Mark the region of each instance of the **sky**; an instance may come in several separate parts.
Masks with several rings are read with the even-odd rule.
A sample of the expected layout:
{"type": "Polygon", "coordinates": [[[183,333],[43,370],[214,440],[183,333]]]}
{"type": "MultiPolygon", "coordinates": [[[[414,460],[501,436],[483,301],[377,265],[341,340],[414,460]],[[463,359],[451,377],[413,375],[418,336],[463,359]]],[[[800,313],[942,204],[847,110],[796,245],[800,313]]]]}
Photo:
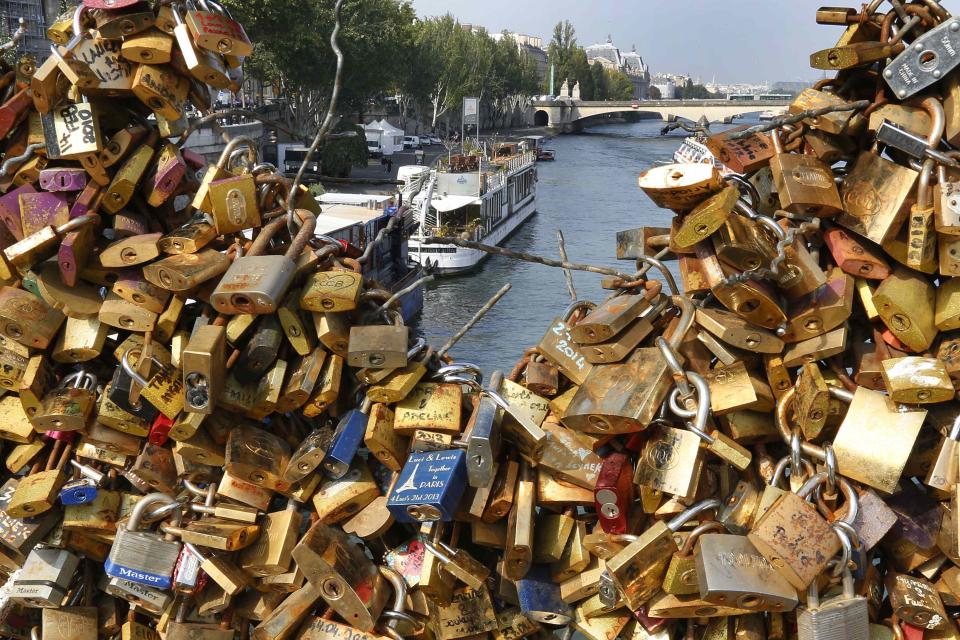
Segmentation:
{"type": "Polygon", "coordinates": [[[460,21],[481,25],[493,32],[507,30],[541,36],[547,46],[555,23],[564,19],[571,20],[581,46],[607,41],[608,34],[620,49],[628,51],[634,44],[653,72],[685,73],[709,82],[715,75],[718,82],[746,82],[814,80],[823,77],[823,72],[809,68],[809,55],[815,51],[833,46],[842,34],[843,27],[815,24],[815,10],[823,5],[860,7],[860,3],[851,0],[828,2],[819,0],[411,0],[419,16],[432,16],[450,13],[460,21]]]}

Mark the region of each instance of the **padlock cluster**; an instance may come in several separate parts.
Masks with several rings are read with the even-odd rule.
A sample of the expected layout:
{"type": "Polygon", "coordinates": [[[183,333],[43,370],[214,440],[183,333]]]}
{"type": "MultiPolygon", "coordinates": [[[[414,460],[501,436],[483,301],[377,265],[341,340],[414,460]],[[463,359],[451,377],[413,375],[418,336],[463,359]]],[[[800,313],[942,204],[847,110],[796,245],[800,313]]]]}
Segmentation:
{"type": "Polygon", "coordinates": [[[757,128],[704,132],[688,145],[711,152],[706,162],[657,166],[640,175],[641,190],[676,217],[671,225],[618,233],[616,257],[636,262],[636,270],[605,281],[596,301],[575,300],[510,372],[485,372],[411,337],[393,295],[363,271],[370,252],[314,233],[321,211],[308,190],[259,161],[254,141],[235,137],[214,165],[183,148],[191,108],[208,112],[213,89],[238,87],[251,45],[242,28],[215,2],[145,4],[128,0],[86,1],[50,28],[52,55],[38,66],[27,60],[0,75],[0,249],[0,436],[7,446],[0,504],[0,636],[44,640],[115,638],[511,640],[577,631],[591,640],[705,640],[959,639],[954,616],[960,608],[960,404],[960,203],[960,23],[934,0],[817,11],[817,21],[846,28],[838,46],[811,56],[812,65],[838,74],[799,94],[787,118],[757,128]],[[680,283],[664,263],[677,260],[680,283]]]}

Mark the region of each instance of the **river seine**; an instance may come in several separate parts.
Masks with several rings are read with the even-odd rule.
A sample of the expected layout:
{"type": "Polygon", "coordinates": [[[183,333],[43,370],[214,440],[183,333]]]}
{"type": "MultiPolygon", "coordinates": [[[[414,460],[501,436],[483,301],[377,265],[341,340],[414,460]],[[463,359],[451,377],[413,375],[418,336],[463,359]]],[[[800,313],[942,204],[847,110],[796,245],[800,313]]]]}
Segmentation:
{"type": "MultiPolygon", "coordinates": [[[[635,267],[629,262],[615,260],[615,232],[644,225],[668,226],[672,213],[655,206],[637,186],[638,173],[659,161],[670,161],[682,138],[676,134],[660,137],[661,120],[646,120],[635,123],[607,124],[587,129],[583,134],[558,136],[544,145],[556,151],[556,161],[538,163],[538,211],[505,243],[508,248],[558,259],[557,229],[564,233],[569,260],[608,266],[632,273],[635,267]]],[[[474,274],[438,280],[427,286],[422,328],[432,345],[439,347],[469,319],[475,311],[507,281],[513,288],[451,352],[452,357],[479,365],[487,378],[497,368],[507,373],[527,348],[538,344],[551,322],[570,302],[562,270],[493,255],[474,274]]],[[[601,276],[585,272],[573,272],[578,298],[599,302],[607,293],[599,287],[601,276]]]]}

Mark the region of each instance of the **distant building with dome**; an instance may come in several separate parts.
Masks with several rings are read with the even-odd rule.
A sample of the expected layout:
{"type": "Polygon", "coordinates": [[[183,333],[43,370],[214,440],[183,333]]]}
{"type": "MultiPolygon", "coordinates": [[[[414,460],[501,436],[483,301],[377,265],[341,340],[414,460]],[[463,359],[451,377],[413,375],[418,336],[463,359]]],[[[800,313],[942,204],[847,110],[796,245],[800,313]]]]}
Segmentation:
{"type": "Polygon", "coordinates": [[[624,72],[630,79],[634,89],[632,98],[644,100],[649,98],[649,92],[651,77],[649,69],[634,46],[630,52],[622,53],[620,49],[612,43],[612,38],[608,36],[606,43],[592,45],[584,48],[588,61],[591,65],[598,62],[607,70],[624,72]]]}

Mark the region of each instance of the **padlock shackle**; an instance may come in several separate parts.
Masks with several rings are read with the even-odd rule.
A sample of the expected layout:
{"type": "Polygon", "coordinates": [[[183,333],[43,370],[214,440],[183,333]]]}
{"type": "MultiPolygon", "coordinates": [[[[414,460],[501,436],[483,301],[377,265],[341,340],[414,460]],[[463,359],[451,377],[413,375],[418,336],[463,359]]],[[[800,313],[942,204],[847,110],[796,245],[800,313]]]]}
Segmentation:
{"type": "Polygon", "coordinates": [[[923,160],[917,184],[917,194],[916,198],[918,207],[922,207],[928,209],[933,206],[932,191],[930,184],[934,174],[936,163],[932,158],[927,158],[923,160]]]}
{"type": "Polygon", "coordinates": [[[768,136],[771,140],[774,151],[776,155],[782,155],[785,153],[780,136],[779,128],[775,128],[768,132],[768,136]]]}
{"type": "Polygon", "coordinates": [[[828,475],[826,471],[822,471],[815,474],[805,481],[803,485],[795,492],[797,496],[805,499],[810,496],[817,487],[818,486],[825,483],[828,475]]]}
{"type": "Polygon", "coordinates": [[[82,476],[93,481],[95,485],[99,485],[100,483],[106,475],[91,466],[80,463],[72,459],[69,462],[72,467],[78,470],[81,475],[82,476]]]}
{"type": "Polygon", "coordinates": [[[427,341],[421,337],[416,339],[412,346],[408,350],[407,355],[408,359],[412,359],[421,351],[427,346],[427,341]]]}
{"type": "Polygon", "coordinates": [[[485,388],[492,391],[497,392],[502,384],[504,378],[504,374],[502,370],[495,370],[491,375],[487,383],[485,388]]]}
{"type": "MultiPolygon", "coordinates": [[[[838,527],[831,527],[833,531],[840,541],[841,545],[841,555],[839,559],[836,559],[831,562],[834,566],[832,574],[835,578],[845,574],[850,574],[849,565],[853,551],[853,545],[846,531],[838,527]]],[[[852,581],[850,582],[851,591],[848,595],[846,592],[846,585],[844,585],[844,591],[845,595],[853,596],[852,587],[852,581]]]]}
{"type": "Polygon", "coordinates": [[[95,224],[100,221],[99,215],[95,213],[88,213],[71,220],[55,228],[56,234],[62,236],[75,231],[78,231],[90,225],[95,224]]]}
{"type": "Polygon", "coordinates": [[[683,512],[679,514],[667,522],[666,525],[671,531],[676,532],[686,523],[703,512],[711,510],[716,510],[722,508],[722,503],[717,498],[710,498],[698,502],[683,512]]]}
{"type": "Polygon", "coordinates": [[[639,272],[641,263],[652,266],[660,272],[667,284],[673,296],[681,295],[680,291],[673,275],[662,261],[653,257],[645,255],[639,255],[636,260],[636,265],[639,272]]]}
{"type": "Polygon", "coordinates": [[[936,149],[939,146],[945,130],[945,114],[942,102],[937,98],[930,96],[922,101],[921,106],[929,116],[931,121],[931,126],[927,138],[927,146],[932,149],[936,149]]]}
{"type": "Polygon", "coordinates": [[[786,233],[783,228],[779,226],[773,218],[761,214],[757,212],[749,205],[741,199],[738,199],[734,206],[734,211],[753,221],[765,227],[776,237],[778,241],[785,239],[786,233]]]}
{"type": "Polygon", "coordinates": [[[248,250],[243,254],[246,256],[255,256],[262,255],[268,247],[269,243],[280,229],[285,223],[285,219],[281,217],[273,220],[262,227],[248,250]]]}
{"type": "Polygon", "coordinates": [[[679,552],[681,556],[688,557],[692,555],[695,544],[702,535],[713,532],[726,532],[724,527],[719,521],[712,520],[703,523],[697,526],[694,530],[690,532],[679,552]]]}
{"type": "Polygon", "coordinates": [[[407,592],[407,583],[399,573],[390,567],[380,565],[379,570],[381,574],[391,585],[394,591],[394,597],[392,607],[395,611],[403,612],[405,608],[407,592]]]}
{"type": "MultiPolygon", "coordinates": [[[[69,53],[82,41],[86,34],[86,31],[83,27],[83,17],[89,8],[82,3],[74,10],[73,21],[73,28],[74,34],[70,41],[65,46],[65,50],[69,53]]],[[[57,56],[61,59],[59,51],[55,49],[56,45],[52,45],[52,49],[54,49],[57,56]]]]}
{"type": "MultiPolygon", "coordinates": [[[[483,376],[482,371],[477,365],[465,362],[455,362],[441,367],[433,374],[432,379],[440,379],[448,375],[469,375],[476,381],[482,381],[483,376]]],[[[408,357],[415,357],[419,351],[418,349],[416,353],[411,353],[413,349],[408,353],[408,357]]]]}
{"type": "Polygon", "coordinates": [[[948,434],[948,438],[955,441],[960,441],[960,413],[955,418],[951,428],[948,434]]]}
{"type": "MultiPolygon", "coordinates": [[[[780,483],[783,479],[783,475],[787,467],[791,465],[791,456],[785,456],[777,462],[769,486],[780,488],[780,483]]],[[[805,472],[805,478],[814,474],[815,470],[812,464],[805,458],[801,458],[801,463],[805,472]]]]}
{"type": "Polygon", "coordinates": [[[694,321],[696,308],[690,298],[685,295],[672,295],[671,299],[681,312],[678,323],[676,327],[671,334],[668,343],[674,351],[678,351],[686,335],[692,326],[694,321]]]}
{"type": "Polygon", "coordinates": [[[689,370],[686,374],[687,380],[691,382],[696,390],[697,400],[697,406],[693,424],[691,429],[707,442],[712,444],[714,439],[706,433],[708,421],[711,409],[711,394],[709,386],[706,380],[698,374],[689,370]]]}
{"type": "MultiPolygon", "coordinates": [[[[142,520],[147,510],[151,507],[156,504],[168,505],[173,504],[179,505],[173,497],[167,494],[160,492],[155,492],[145,496],[138,501],[132,510],[126,526],[127,531],[138,531],[142,520]]],[[[179,518],[175,518],[176,523],[179,524],[179,518]]]]}
{"type": "Polygon", "coordinates": [[[129,362],[129,356],[131,352],[137,351],[138,353],[142,353],[138,347],[132,347],[124,352],[121,358],[121,366],[123,371],[130,376],[132,380],[144,388],[148,386],[149,382],[148,380],[139,374],[129,362]]]}
{"type": "Polygon", "coordinates": [[[575,312],[581,309],[591,310],[595,309],[597,305],[592,302],[584,300],[578,300],[569,304],[561,315],[561,319],[565,322],[568,322],[575,312]]]}
{"type": "Polygon", "coordinates": [[[402,575],[391,567],[380,565],[378,567],[380,573],[392,586],[394,593],[392,608],[383,610],[380,617],[388,619],[387,626],[377,631],[386,631],[391,638],[403,640],[403,637],[396,630],[398,623],[403,620],[413,627],[412,635],[419,635],[424,629],[424,623],[406,613],[405,609],[407,593],[407,584],[402,575]]]}
{"type": "Polygon", "coordinates": [[[248,149],[248,159],[250,165],[256,165],[258,160],[257,143],[250,137],[241,135],[233,138],[226,144],[216,164],[217,168],[225,170],[231,155],[241,144],[246,145],[248,149]]]}
{"type": "Polygon", "coordinates": [[[750,199],[750,208],[758,207],[761,199],[757,189],[745,176],[738,174],[732,174],[724,177],[727,182],[733,182],[737,186],[741,188],[741,192],[746,191],[750,199]]]}
{"type": "Polygon", "coordinates": [[[484,391],[480,384],[474,378],[456,374],[448,374],[438,378],[432,378],[434,379],[438,379],[444,383],[458,384],[470,387],[471,391],[485,393],[489,395],[496,392],[488,392],[484,391]]]}
{"type": "Polygon", "coordinates": [[[207,495],[207,490],[200,487],[192,481],[186,478],[185,478],[180,481],[186,489],[192,494],[197,497],[201,498],[206,499],[207,495]]]}
{"type": "Polygon", "coordinates": [[[423,543],[426,550],[437,557],[442,563],[447,564],[451,563],[452,559],[450,555],[446,550],[439,547],[429,540],[425,540],[423,543]]]}

